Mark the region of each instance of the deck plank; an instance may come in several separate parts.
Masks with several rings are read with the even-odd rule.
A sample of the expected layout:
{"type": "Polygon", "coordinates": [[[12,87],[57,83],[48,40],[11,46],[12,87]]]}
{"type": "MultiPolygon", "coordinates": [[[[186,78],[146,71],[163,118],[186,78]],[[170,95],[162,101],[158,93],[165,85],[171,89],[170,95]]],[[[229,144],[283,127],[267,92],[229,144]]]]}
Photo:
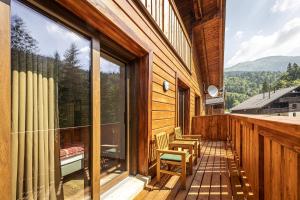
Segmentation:
{"type": "Polygon", "coordinates": [[[220,200],[221,190],[220,191],[221,184],[220,175],[221,171],[220,164],[220,154],[221,142],[216,142],[216,146],[215,150],[214,161],[212,172],[211,184],[210,188],[209,199],[212,200],[220,200]]]}
{"type": "Polygon", "coordinates": [[[211,186],[212,172],[215,158],[216,144],[214,141],[212,147],[210,150],[209,157],[207,162],[206,165],[204,172],[203,180],[202,180],[197,200],[205,200],[209,199],[210,187],[211,186]]]}
{"type": "Polygon", "coordinates": [[[200,169],[204,166],[205,166],[207,159],[207,153],[206,153],[210,148],[212,143],[207,141],[206,141],[202,143],[201,148],[201,155],[199,165],[195,170],[194,177],[190,181],[188,184],[189,188],[188,190],[183,190],[179,191],[176,197],[178,199],[197,199],[199,187],[202,179],[201,177],[203,174],[203,172],[200,172],[199,169],[200,169]]]}

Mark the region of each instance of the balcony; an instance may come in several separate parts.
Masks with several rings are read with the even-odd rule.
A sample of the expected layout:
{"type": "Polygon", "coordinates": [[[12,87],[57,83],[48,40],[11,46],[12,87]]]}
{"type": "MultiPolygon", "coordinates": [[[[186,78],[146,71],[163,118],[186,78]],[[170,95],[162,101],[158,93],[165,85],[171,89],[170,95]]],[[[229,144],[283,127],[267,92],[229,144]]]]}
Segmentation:
{"type": "Polygon", "coordinates": [[[158,29],[161,34],[171,46],[172,50],[174,50],[189,71],[191,70],[191,42],[188,35],[187,31],[186,31],[182,20],[179,13],[173,0],[138,0],[137,3],[141,5],[147,15],[149,15],[149,18],[153,20],[158,29]]]}
{"type": "Polygon", "coordinates": [[[154,178],[150,184],[138,195],[136,199],[246,199],[299,199],[300,161],[300,122],[294,119],[284,117],[270,116],[240,115],[215,115],[211,116],[202,116],[194,117],[192,123],[192,134],[202,134],[203,138],[201,146],[201,157],[194,169],[192,175],[188,176],[186,190],[180,190],[179,177],[173,176],[166,176],[159,182],[154,178]]]}

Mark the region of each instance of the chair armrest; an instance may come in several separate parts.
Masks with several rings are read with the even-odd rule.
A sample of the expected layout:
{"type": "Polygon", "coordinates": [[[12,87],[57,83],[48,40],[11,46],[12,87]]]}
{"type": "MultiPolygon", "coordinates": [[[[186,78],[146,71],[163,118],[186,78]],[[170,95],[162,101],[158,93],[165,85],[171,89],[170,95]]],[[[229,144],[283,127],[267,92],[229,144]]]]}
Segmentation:
{"type": "Polygon", "coordinates": [[[194,138],[199,139],[200,138],[201,140],[202,135],[182,135],[183,138],[194,138]]]}
{"type": "Polygon", "coordinates": [[[157,154],[164,153],[172,154],[177,155],[183,155],[181,156],[185,155],[184,156],[187,154],[183,151],[169,150],[158,149],[156,150],[157,154]]]}
{"type": "Polygon", "coordinates": [[[194,138],[196,139],[192,138],[179,138],[174,140],[185,141],[199,141],[199,139],[194,138]]]}

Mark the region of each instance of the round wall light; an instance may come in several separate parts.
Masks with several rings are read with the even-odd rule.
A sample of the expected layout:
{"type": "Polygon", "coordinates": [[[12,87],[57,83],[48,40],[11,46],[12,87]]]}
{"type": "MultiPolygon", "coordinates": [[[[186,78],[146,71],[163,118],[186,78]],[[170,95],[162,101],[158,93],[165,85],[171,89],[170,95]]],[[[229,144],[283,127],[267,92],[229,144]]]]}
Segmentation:
{"type": "Polygon", "coordinates": [[[163,89],[165,92],[169,90],[170,89],[169,82],[168,81],[164,81],[163,84],[163,89]]]}

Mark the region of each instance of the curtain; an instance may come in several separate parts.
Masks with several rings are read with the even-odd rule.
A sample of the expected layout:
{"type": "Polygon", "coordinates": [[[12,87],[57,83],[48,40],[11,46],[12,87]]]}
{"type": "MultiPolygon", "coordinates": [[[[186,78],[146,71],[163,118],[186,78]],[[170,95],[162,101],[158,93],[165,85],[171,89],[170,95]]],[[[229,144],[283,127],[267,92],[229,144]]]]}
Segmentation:
{"type": "Polygon", "coordinates": [[[56,199],[55,178],[57,174],[55,158],[58,151],[54,149],[57,145],[55,131],[58,126],[57,97],[57,67],[53,58],[46,57],[19,50],[12,49],[12,141],[12,199],[56,199]]]}

